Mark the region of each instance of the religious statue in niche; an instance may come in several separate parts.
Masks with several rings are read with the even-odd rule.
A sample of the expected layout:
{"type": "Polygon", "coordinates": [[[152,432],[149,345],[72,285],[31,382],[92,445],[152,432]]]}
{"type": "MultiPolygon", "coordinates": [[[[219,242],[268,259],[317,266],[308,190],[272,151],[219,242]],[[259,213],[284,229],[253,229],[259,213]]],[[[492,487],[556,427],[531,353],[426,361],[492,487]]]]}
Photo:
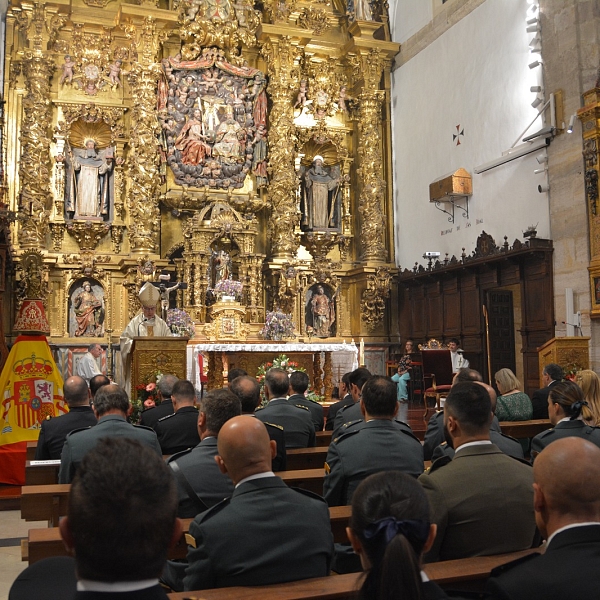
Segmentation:
{"type": "Polygon", "coordinates": [[[55,159],[59,162],[65,162],[66,166],[65,205],[65,217],[69,219],[102,220],[109,220],[113,203],[114,191],[114,166],[116,162],[114,155],[114,149],[110,144],[110,130],[101,126],[90,127],[77,121],[72,128],[66,156],[60,155],[55,159]],[[97,132],[97,136],[89,134],[97,132]]]}
{"type": "MultiPolygon", "coordinates": [[[[163,59],[163,76],[159,84],[158,114],[161,125],[164,159],[172,170],[176,183],[183,186],[229,189],[241,189],[249,172],[256,176],[257,188],[266,184],[266,124],[267,102],[264,76],[259,70],[246,66],[241,67],[228,63],[221,52],[214,48],[206,48],[198,61],[181,61],[179,57],[163,59]]],[[[223,2],[216,0],[202,8],[220,13],[227,10],[223,2]]]]}
{"type": "Polygon", "coordinates": [[[282,271],[279,276],[278,287],[278,302],[279,306],[284,313],[292,314],[294,312],[295,302],[298,292],[297,272],[294,266],[290,265],[282,271]]]}
{"type": "Polygon", "coordinates": [[[231,256],[224,250],[219,250],[212,253],[212,262],[214,273],[214,285],[223,280],[229,279],[231,276],[231,256]]]}
{"type": "Polygon", "coordinates": [[[102,337],[104,334],[104,319],[105,315],[104,302],[104,291],[101,285],[91,280],[84,280],[81,282],[76,282],[72,287],[70,298],[71,307],[69,321],[69,335],[73,337],[102,337]]]}
{"type": "Polygon", "coordinates": [[[305,317],[307,334],[322,338],[332,337],[335,336],[335,322],[336,318],[335,309],[335,296],[331,291],[330,287],[325,284],[320,283],[311,286],[307,292],[307,298],[305,308],[305,317]]]}
{"type": "Polygon", "coordinates": [[[339,164],[327,168],[324,164],[324,158],[320,155],[316,155],[309,169],[301,164],[300,175],[302,182],[302,195],[301,206],[302,216],[301,227],[303,231],[335,230],[340,231],[340,191],[341,177],[339,164]]]}

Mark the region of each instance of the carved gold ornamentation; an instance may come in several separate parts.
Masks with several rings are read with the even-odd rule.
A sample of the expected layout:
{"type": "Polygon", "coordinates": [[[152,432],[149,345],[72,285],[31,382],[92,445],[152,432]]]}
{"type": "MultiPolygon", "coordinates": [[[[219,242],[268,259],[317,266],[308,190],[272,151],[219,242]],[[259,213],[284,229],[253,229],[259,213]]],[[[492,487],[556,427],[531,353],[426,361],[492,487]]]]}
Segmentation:
{"type": "Polygon", "coordinates": [[[107,235],[110,229],[110,225],[108,223],[88,221],[74,221],[67,224],[66,228],[69,234],[74,237],[78,244],[81,251],[88,250],[95,250],[101,239],[107,235]]]}
{"type": "Polygon", "coordinates": [[[327,17],[327,12],[322,9],[317,9],[311,6],[303,9],[298,18],[298,25],[302,28],[312,30],[316,36],[323,35],[330,27],[327,17]]]}
{"type": "Polygon", "coordinates": [[[53,252],[60,252],[61,250],[64,237],[65,223],[61,222],[51,223],[49,224],[53,245],[53,252]]]}
{"type": "Polygon", "coordinates": [[[110,227],[111,239],[113,252],[116,254],[120,254],[123,240],[123,235],[126,228],[125,226],[112,224],[110,227]]]}
{"type": "Polygon", "coordinates": [[[17,304],[19,309],[24,299],[42,299],[45,307],[47,307],[48,287],[48,274],[44,262],[42,253],[37,250],[28,250],[20,256],[20,260],[17,264],[17,304]]]}
{"type": "Polygon", "coordinates": [[[314,391],[318,394],[322,394],[323,382],[323,371],[321,367],[321,356],[320,352],[316,352],[313,356],[313,387],[314,391]]]}
{"type": "Polygon", "coordinates": [[[72,272],[72,281],[80,277],[92,277],[106,281],[108,275],[108,271],[98,266],[99,264],[109,264],[112,258],[108,255],[97,255],[92,251],[86,250],[78,254],[64,255],[62,259],[63,263],[67,265],[78,265],[78,269],[72,272]]]}
{"type": "Polygon", "coordinates": [[[367,325],[368,331],[373,331],[383,320],[385,309],[385,301],[389,297],[391,288],[391,277],[389,269],[381,267],[377,269],[376,273],[367,275],[367,288],[363,291],[361,303],[360,304],[361,318],[367,325]]]}
{"type": "Polygon", "coordinates": [[[128,108],[123,107],[105,106],[93,103],[79,104],[60,102],[56,105],[61,108],[64,118],[64,122],[58,124],[61,134],[66,138],[73,136],[72,142],[77,146],[84,146],[84,136],[90,135],[97,141],[99,146],[105,146],[113,143],[118,139],[124,137],[124,128],[123,117],[128,108]],[[110,129],[111,134],[109,139],[96,140],[97,134],[88,131],[82,132],[75,125],[75,131],[71,132],[73,125],[79,121],[89,124],[105,123],[110,129]]]}
{"type": "MultiPolygon", "coordinates": [[[[130,150],[128,157],[127,170],[130,180],[127,198],[130,220],[129,235],[131,251],[135,253],[156,252],[158,248],[158,226],[160,215],[158,203],[160,181],[159,151],[157,141],[160,130],[155,115],[156,89],[161,66],[155,62],[160,36],[152,17],[147,17],[137,36],[137,45],[141,52],[140,61],[134,63],[127,76],[132,95],[130,150]]],[[[136,29],[129,25],[127,31],[130,37],[136,37],[136,29]]]]}
{"type": "Polygon", "coordinates": [[[283,37],[278,40],[271,40],[262,46],[261,52],[268,66],[269,81],[267,90],[271,98],[270,127],[268,135],[269,149],[269,164],[268,171],[270,176],[269,195],[272,207],[268,231],[273,256],[290,259],[297,249],[299,244],[294,232],[298,222],[298,215],[296,209],[296,195],[297,181],[295,169],[295,141],[294,110],[290,99],[299,82],[299,74],[295,63],[300,57],[301,53],[297,46],[293,45],[289,37],[283,37]]]}
{"type": "Polygon", "coordinates": [[[297,0],[265,0],[264,5],[265,13],[269,22],[273,24],[280,23],[286,23],[296,7],[297,0]]]}
{"type": "Polygon", "coordinates": [[[246,314],[246,308],[238,302],[218,302],[211,307],[211,322],[203,326],[203,332],[210,341],[245,341],[250,331],[248,326],[244,323],[246,314]]]}
{"type": "Polygon", "coordinates": [[[385,98],[385,92],[379,88],[385,61],[383,54],[377,50],[373,50],[358,57],[354,56],[352,61],[356,77],[363,79],[363,87],[359,95],[358,124],[359,135],[358,144],[359,167],[357,171],[361,187],[358,205],[358,209],[361,219],[360,235],[362,260],[385,262],[387,256],[386,245],[386,228],[384,210],[386,184],[382,177],[383,161],[380,143],[382,127],[382,104],[385,98]]]}
{"type": "Polygon", "coordinates": [[[43,247],[48,229],[51,202],[50,179],[50,145],[51,105],[48,100],[50,93],[50,80],[54,67],[52,60],[43,56],[41,49],[41,32],[44,28],[44,10],[36,3],[32,18],[27,29],[35,52],[26,51],[22,64],[25,79],[26,93],[23,99],[23,117],[20,140],[22,151],[19,167],[21,191],[19,201],[19,220],[18,240],[22,248],[34,248],[43,247]]]}

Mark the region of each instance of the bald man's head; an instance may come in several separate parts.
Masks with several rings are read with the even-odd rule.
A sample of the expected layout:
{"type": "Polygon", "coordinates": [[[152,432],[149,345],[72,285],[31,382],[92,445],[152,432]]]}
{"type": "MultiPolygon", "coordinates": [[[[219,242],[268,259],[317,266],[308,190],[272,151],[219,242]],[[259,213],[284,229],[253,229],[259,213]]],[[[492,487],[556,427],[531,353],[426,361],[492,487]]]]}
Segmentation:
{"type": "Polygon", "coordinates": [[[270,441],[265,425],[259,420],[252,416],[241,415],[228,420],[221,429],[218,438],[218,449],[219,455],[215,458],[218,465],[223,473],[228,473],[234,484],[251,475],[271,471],[271,462],[276,453],[276,443],[270,441]]]}
{"type": "Polygon", "coordinates": [[[555,441],[543,450],[536,459],[534,465],[534,504],[538,526],[543,534],[549,535],[558,528],[571,523],[594,521],[600,521],[600,448],[588,441],[578,437],[566,437],[555,441]]]}
{"type": "Polygon", "coordinates": [[[491,405],[492,412],[495,413],[497,401],[497,396],[496,392],[493,387],[481,381],[476,381],[476,383],[482,386],[487,390],[490,397],[491,405]]]}

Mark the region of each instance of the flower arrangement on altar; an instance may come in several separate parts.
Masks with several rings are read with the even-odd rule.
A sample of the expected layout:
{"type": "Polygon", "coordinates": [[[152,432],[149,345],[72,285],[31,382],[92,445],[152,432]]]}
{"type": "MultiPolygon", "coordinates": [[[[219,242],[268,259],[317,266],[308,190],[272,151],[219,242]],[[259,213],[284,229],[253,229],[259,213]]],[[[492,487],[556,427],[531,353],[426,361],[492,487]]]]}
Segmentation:
{"type": "Polygon", "coordinates": [[[132,398],[131,402],[133,410],[129,418],[131,423],[135,424],[139,424],[142,411],[154,407],[160,403],[157,386],[163,375],[161,372],[157,371],[152,373],[146,378],[145,382],[137,385],[135,398],[132,398]]]}
{"type": "Polygon", "coordinates": [[[563,367],[565,379],[572,381],[575,381],[576,373],[584,369],[584,367],[579,365],[578,363],[572,362],[563,367]]]}
{"type": "Polygon", "coordinates": [[[281,340],[284,338],[295,338],[294,334],[295,326],[292,320],[292,316],[284,313],[281,310],[277,309],[275,311],[267,312],[265,325],[259,332],[266,340],[281,340]]]}
{"type": "Polygon", "coordinates": [[[179,309],[169,309],[167,312],[167,324],[170,328],[172,333],[176,336],[181,337],[188,337],[193,338],[195,331],[195,326],[190,316],[186,311],[179,309]]]}
{"type": "Polygon", "coordinates": [[[242,296],[243,284],[242,282],[231,279],[221,279],[215,286],[213,290],[218,299],[220,300],[227,296],[235,298],[236,301],[240,301],[242,296]]]}
{"type": "MultiPolygon", "coordinates": [[[[262,402],[261,403],[261,407],[266,404],[266,399],[264,395],[264,381],[267,371],[272,368],[279,368],[285,370],[290,375],[296,371],[306,372],[306,369],[301,366],[296,362],[291,360],[284,354],[281,354],[271,361],[265,362],[260,365],[257,370],[256,379],[260,385],[262,402]]],[[[304,395],[309,399],[317,402],[321,402],[324,400],[324,396],[319,396],[309,385],[309,388],[304,395]]]]}

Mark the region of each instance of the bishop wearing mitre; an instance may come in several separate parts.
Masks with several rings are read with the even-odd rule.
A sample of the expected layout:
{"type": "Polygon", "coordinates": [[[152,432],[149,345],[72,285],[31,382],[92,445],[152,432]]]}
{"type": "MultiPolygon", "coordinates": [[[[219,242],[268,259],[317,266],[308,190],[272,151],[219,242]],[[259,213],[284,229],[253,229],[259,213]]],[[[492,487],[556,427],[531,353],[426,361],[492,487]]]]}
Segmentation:
{"type": "Polygon", "coordinates": [[[138,296],[142,306],[142,310],[135,316],[131,320],[121,335],[120,340],[121,355],[123,367],[124,382],[124,386],[128,393],[130,393],[131,379],[131,350],[134,337],[159,337],[170,336],[171,332],[169,327],[163,319],[156,315],[156,306],[160,299],[160,292],[152,283],[148,282],[140,289],[138,296]]]}

